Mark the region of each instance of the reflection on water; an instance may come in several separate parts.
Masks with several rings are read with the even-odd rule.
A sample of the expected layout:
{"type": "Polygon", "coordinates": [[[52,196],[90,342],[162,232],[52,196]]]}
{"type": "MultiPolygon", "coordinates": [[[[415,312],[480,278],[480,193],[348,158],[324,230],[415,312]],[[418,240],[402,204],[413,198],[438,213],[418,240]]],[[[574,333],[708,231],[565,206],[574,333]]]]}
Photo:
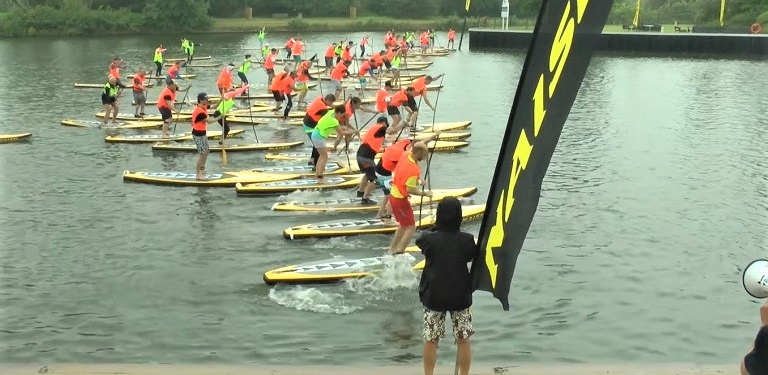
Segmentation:
{"type": "MultiPolygon", "coordinates": [[[[394,265],[378,278],[325,286],[267,288],[261,281],[262,271],[283,265],[342,256],[366,256],[386,250],[388,236],[367,236],[327,240],[287,241],[280,234],[285,227],[331,219],[360,217],[353,214],[287,214],[268,210],[279,197],[239,199],[232,189],[167,187],[122,182],[122,170],[193,171],[196,153],[152,152],[149,144],[106,144],[104,130],[61,127],[63,117],[90,120],[101,107],[98,90],[72,89],[73,82],[102,83],[110,58],[120,54],[132,68],[150,65],[155,44],[174,44],[177,37],[141,37],[0,40],[0,66],[15,74],[0,74],[0,93],[8,110],[0,112],[0,132],[33,131],[32,142],[0,146],[0,362],[190,362],[327,364],[419,362],[421,354],[421,311],[416,290],[418,279],[409,268],[394,265]],[[31,76],[52,77],[44,94],[28,80],[31,76]]],[[[739,267],[760,256],[766,245],[766,101],[760,93],[767,84],[762,61],[624,57],[613,54],[594,57],[563,132],[544,183],[540,206],[518,262],[509,313],[486,293],[474,294],[474,360],[502,365],[521,361],[568,362],[733,362],[753,336],[756,306],[741,289],[739,267]]],[[[430,74],[446,73],[435,114],[424,107],[420,123],[472,120],[470,146],[460,152],[433,155],[429,173],[434,187],[479,187],[473,201],[484,203],[524,57],[521,53],[465,52],[435,59],[430,74]]],[[[214,56],[213,62],[241,61],[245,48],[258,43],[249,35],[209,35],[200,37],[201,54],[214,56]]],[[[299,126],[257,126],[247,130],[238,143],[306,140],[299,126]]],[[[212,173],[271,165],[260,153],[228,153],[228,164],[223,167],[220,153],[211,153],[206,167],[212,173]]],[[[191,91],[214,92],[218,69],[199,69],[191,91]]],[[[295,192],[282,199],[350,198],[354,192],[295,192]]],[[[340,34],[306,35],[307,51],[323,51],[327,41],[346,37],[340,34]]],[[[263,71],[253,70],[251,81],[264,82],[263,71]]],[[[280,42],[286,35],[275,32],[270,42],[280,42]]],[[[465,227],[476,234],[479,222],[465,227]]],[[[452,356],[441,356],[440,362],[452,363],[452,356]]],[[[157,87],[150,90],[150,99],[160,94],[157,87]]]]}

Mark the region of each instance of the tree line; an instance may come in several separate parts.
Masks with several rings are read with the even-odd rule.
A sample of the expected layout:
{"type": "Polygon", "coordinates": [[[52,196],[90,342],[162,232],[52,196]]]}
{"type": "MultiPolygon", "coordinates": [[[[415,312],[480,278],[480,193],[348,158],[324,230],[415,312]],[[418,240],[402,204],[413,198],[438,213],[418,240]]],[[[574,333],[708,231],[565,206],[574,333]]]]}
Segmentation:
{"type": "MultiPolygon", "coordinates": [[[[0,12],[10,12],[5,23],[0,26],[0,32],[9,35],[26,35],[49,32],[60,34],[77,34],[121,32],[160,32],[168,30],[183,32],[207,29],[211,24],[211,17],[242,17],[244,8],[251,7],[254,17],[270,17],[274,14],[287,14],[291,17],[348,17],[350,7],[356,7],[358,16],[378,16],[405,19],[425,19],[450,16],[463,17],[465,0],[243,0],[0,0],[0,12]]],[[[641,0],[641,23],[668,24],[676,21],[683,24],[718,25],[721,0],[641,0]]],[[[726,26],[747,26],[756,21],[768,21],[768,0],[727,0],[725,21],[726,26]]],[[[531,23],[537,15],[541,0],[510,0],[510,24],[531,23]]],[[[633,21],[637,0],[616,0],[608,20],[615,24],[629,24],[633,21]]],[[[472,0],[469,16],[474,17],[500,17],[501,0],[472,0]]]]}

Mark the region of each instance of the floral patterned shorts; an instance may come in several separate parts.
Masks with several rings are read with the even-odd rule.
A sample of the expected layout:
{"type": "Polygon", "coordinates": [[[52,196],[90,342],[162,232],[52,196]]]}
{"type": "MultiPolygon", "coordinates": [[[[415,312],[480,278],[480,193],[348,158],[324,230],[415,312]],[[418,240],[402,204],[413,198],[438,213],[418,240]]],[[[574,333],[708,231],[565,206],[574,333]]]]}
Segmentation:
{"type": "MultiPolygon", "coordinates": [[[[432,341],[437,342],[440,338],[445,337],[445,322],[446,312],[434,311],[424,308],[424,320],[422,337],[427,341],[432,341]]],[[[472,323],[472,316],[469,308],[459,311],[451,311],[450,315],[453,327],[454,335],[456,340],[469,338],[475,332],[472,323]]]]}

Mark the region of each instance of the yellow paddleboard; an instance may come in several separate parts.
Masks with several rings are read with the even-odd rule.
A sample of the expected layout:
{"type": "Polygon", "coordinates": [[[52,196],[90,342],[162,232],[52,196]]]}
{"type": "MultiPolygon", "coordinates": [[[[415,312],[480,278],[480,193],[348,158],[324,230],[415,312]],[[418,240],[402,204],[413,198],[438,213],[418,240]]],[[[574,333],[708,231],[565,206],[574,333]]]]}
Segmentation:
{"type": "MultiPolygon", "coordinates": [[[[274,96],[270,93],[260,94],[255,94],[256,90],[250,90],[251,94],[248,96],[238,96],[235,100],[274,100],[274,96]]],[[[216,102],[220,100],[220,96],[216,95],[209,96],[209,101],[216,102]]],[[[292,97],[296,96],[296,92],[291,94],[292,97]]]]}
{"type": "Polygon", "coordinates": [[[109,126],[102,126],[103,121],[66,119],[59,122],[64,126],[87,128],[95,128],[100,127],[104,129],[144,129],[160,127],[162,126],[162,121],[135,121],[111,123],[109,126]]]}
{"type": "MultiPolygon", "coordinates": [[[[107,82],[99,84],[97,83],[74,83],[74,87],[77,88],[86,88],[103,89],[106,83],[107,82]]],[[[143,86],[147,87],[153,87],[155,83],[148,83],[143,86]]]]}
{"type": "MultiPolygon", "coordinates": [[[[283,166],[263,167],[251,169],[249,171],[265,173],[280,173],[299,174],[305,177],[310,177],[315,176],[315,173],[310,165],[293,165],[291,166],[283,166]]],[[[358,173],[359,169],[356,162],[351,164],[353,164],[350,168],[338,162],[330,161],[326,164],[325,175],[340,175],[354,173],[358,173]]]]}
{"type": "MultiPolygon", "coordinates": [[[[300,146],[305,143],[301,141],[294,142],[272,143],[238,144],[230,144],[228,143],[223,147],[217,143],[212,143],[208,146],[211,152],[216,152],[224,150],[227,152],[267,151],[284,150],[300,146]]],[[[197,151],[195,144],[183,144],[161,143],[157,143],[152,146],[152,151],[170,151],[193,152],[197,151]]]]}
{"type": "MultiPolygon", "coordinates": [[[[105,136],[105,141],[111,143],[148,143],[174,141],[185,141],[192,140],[192,132],[187,133],[181,133],[173,135],[169,138],[162,138],[162,134],[148,134],[126,135],[105,136]]],[[[207,131],[206,135],[210,139],[220,139],[222,135],[222,131],[207,131]]],[[[228,133],[227,138],[241,135],[246,131],[243,129],[233,129],[228,133]]]]}
{"type": "MultiPolygon", "coordinates": [[[[405,253],[394,256],[390,255],[381,255],[357,258],[345,257],[340,257],[317,261],[298,264],[282,267],[265,272],[263,278],[266,285],[273,285],[278,283],[295,284],[322,283],[338,282],[346,279],[368,277],[380,272],[387,267],[395,267],[404,262],[415,271],[422,270],[425,264],[423,255],[417,246],[409,246],[405,253]]],[[[387,251],[382,249],[381,253],[387,251]]]]}
{"type": "MultiPolygon", "coordinates": [[[[140,118],[136,118],[133,113],[118,113],[117,118],[118,120],[127,121],[162,121],[162,118],[159,114],[155,115],[146,115],[140,118]]],[[[182,114],[178,115],[174,114],[172,120],[177,121],[184,121],[189,122],[192,118],[191,114],[182,114]]],[[[94,115],[98,118],[104,118],[105,112],[101,111],[94,115]]],[[[111,114],[109,118],[112,118],[111,114]]]]}
{"type": "MultiPolygon", "coordinates": [[[[193,63],[189,64],[181,64],[182,67],[195,68],[207,68],[218,67],[222,64],[218,63],[193,63]]],[[[164,66],[172,66],[175,64],[171,63],[165,63],[164,66]]]]}
{"type": "MultiPolygon", "coordinates": [[[[431,150],[438,152],[452,151],[467,147],[470,143],[463,141],[450,141],[438,140],[436,141],[431,141],[427,143],[427,147],[431,150]]],[[[357,150],[360,146],[360,142],[351,142],[349,146],[350,150],[357,150]]],[[[333,147],[333,142],[328,142],[326,146],[330,149],[334,148],[333,147]]],[[[340,150],[344,145],[343,140],[339,145],[340,150]]]]}
{"type": "Polygon", "coordinates": [[[288,193],[299,190],[321,190],[350,188],[358,185],[363,175],[358,174],[356,175],[331,175],[325,176],[325,181],[320,184],[316,178],[309,178],[293,179],[289,181],[282,181],[259,183],[244,184],[238,183],[236,186],[236,191],[238,195],[263,195],[288,193]]]}
{"type": "MultiPolygon", "coordinates": [[[[296,226],[284,230],[283,237],[290,240],[305,238],[323,238],[347,236],[370,234],[385,234],[394,233],[398,226],[396,222],[391,223],[386,223],[380,219],[367,219],[355,220],[344,219],[296,226]]],[[[434,214],[436,210],[424,208],[419,216],[419,209],[414,210],[417,228],[424,228],[433,226],[435,223],[435,218],[434,214]]],[[[482,204],[480,205],[470,205],[462,206],[462,211],[463,221],[468,221],[481,218],[484,213],[486,205],[482,204]]]]}
{"type": "MultiPolygon", "coordinates": [[[[212,59],[212,56],[204,56],[200,57],[194,56],[193,57],[192,61],[204,60],[208,60],[212,59]]],[[[178,61],[185,61],[188,59],[185,57],[181,58],[165,58],[165,61],[169,61],[173,62],[178,61]]]]}
{"type": "MultiPolygon", "coordinates": [[[[345,198],[343,199],[320,200],[308,201],[299,201],[279,202],[274,204],[271,209],[277,211],[312,212],[346,212],[377,211],[379,208],[379,204],[371,205],[362,205],[360,198],[345,198]]],[[[410,196],[409,199],[412,205],[417,206],[421,204],[429,205],[438,203],[447,197],[465,197],[473,194],[477,191],[477,187],[466,187],[468,188],[450,189],[433,189],[433,198],[417,196],[410,196]]],[[[383,197],[375,195],[372,199],[380,202],[383,197]]]]}
{"type": "MultiPolygon", "coordinates": [[[[439,90],[444,87],[443,86],[438,84],[429,84],[431,85],[427,85],[427,91],[435,91],[439,90]]],[[[344,87],[348,89],[359,90],[360,88],[359,84],[357,83],[353,83],[355,84],[348,85],[344,85],[344,87]]],[[[368,91],[377,91],[381,88],[374,86],[366,85],[365,90],[368,91]]]]}
{"type": "Polygon", "coordinates": [[[16,142],[27,139],[32,136],[32,133],[19,133],[15,134],[0,134],[0,143],[11,143],[16,142]]]}
{"type": "Polygon", "coordinates": [[[126,170],[123,174],[124,181],[130,181],[150,184],[184,186],[200,186],[223,187],[231,187],[241,183],[251,183],[286,180],[301,177],[298,175],[276,174],[271,174],[257,173],[244,171],[219,173],[206,175],[207,180],[197,180],[195,173],[175,172],[133,172],[126,170]]]}
{"type": "MultiPolygon", "coordinates": [[[[163,80],[167,77],[165,76],[146,76],[145,79],[152,80],[163,80]]],[[[180,74],[179,76],[183,79],[189,79],[194,78],[198,75],[194,74],[180,74]]],[[[127,77],[128,79],[132,79],[135,75],[128,75],[127,77]]]]}

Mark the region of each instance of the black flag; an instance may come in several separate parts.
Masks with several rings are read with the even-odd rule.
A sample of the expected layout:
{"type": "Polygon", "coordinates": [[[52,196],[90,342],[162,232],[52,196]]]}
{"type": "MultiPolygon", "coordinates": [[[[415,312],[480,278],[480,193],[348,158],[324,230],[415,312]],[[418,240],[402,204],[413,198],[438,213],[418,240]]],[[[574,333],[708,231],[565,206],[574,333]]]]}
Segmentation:
{"type": "Polygon", "coordinates": [[[480,254],[471,267],[475,290],[490,291],[501,302],[504,310],[509,310],[508,295],[517,259],[538,204],[542,181],[575,98],[614,0],[543,0],[511,111],[496,167],[479,236],[480,254]]]}

